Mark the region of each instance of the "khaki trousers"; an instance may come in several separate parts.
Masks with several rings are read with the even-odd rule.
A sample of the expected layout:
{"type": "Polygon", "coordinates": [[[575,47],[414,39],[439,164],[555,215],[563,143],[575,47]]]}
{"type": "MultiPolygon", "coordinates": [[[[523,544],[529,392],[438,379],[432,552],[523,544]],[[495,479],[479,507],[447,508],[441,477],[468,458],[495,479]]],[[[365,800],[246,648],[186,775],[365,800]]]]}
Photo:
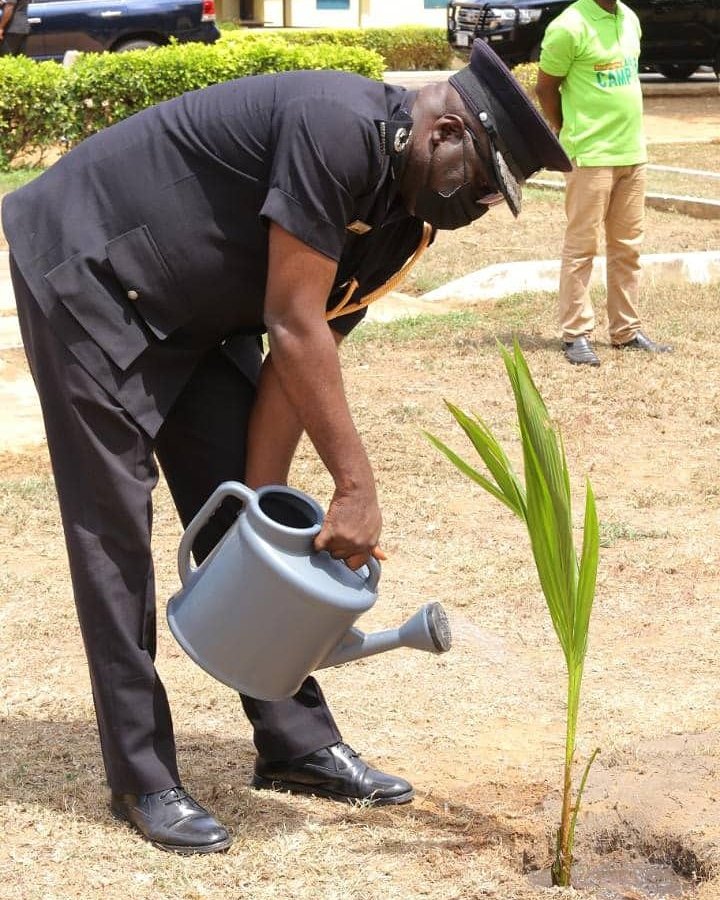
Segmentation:
{"type": "Polygon", "coordinates": [[[631,340],[641,325],[636,309],[640,274],[639,254],[644,234],[644,208],[646,177],[646,164],[606,167],[577,167],[574,163],[572,171],[566,174],[566,190],[565,201],[567,224],[562,255],[559,294],[559,317],[563,340],[569,342],[579,336],[591,334],[596,323],[588,287],[594,258],[597,254],[601,225],[605,229],[607,307],[609,336],[612,343],[621,344],[631,340]]]}

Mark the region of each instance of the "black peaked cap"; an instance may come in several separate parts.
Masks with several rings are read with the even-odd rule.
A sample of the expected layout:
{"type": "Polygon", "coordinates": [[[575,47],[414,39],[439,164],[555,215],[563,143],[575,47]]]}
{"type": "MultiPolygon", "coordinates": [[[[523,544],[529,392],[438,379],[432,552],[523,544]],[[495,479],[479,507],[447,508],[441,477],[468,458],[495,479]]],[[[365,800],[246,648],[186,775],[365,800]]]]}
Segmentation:
{"type": "Polygon", "coordinates": [[[501,151],[505,161],[516,179],[522,182],[542,168],[561,171],[571,171],[571,163],[557,139],[526,93],[504,63],[484,41],[475,39],[468,66],[451,76],[448,81],[458,92],[466,105],[488,134],[494,147],[501,151]]]}

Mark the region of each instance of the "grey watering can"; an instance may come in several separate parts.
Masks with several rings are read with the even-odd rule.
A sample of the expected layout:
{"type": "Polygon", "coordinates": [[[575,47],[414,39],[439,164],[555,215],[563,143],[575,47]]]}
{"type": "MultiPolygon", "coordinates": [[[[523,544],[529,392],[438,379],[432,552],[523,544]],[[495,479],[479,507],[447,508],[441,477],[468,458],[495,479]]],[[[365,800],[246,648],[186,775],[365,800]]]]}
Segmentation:
{"type": "Polygon", "coordinates": [[[428,603],[400,627],[367,635],[353,627],[357,618],[375,604],[381,568],[375,559],[355,572],[325,552],[314,552],[312,541],[321,528],[324,513],[316,501],[298,490],[278,485],[265,486],[256,492],[237,482],[225,482],[218,487],[188,526],[180,542],[178,564],[182,588],[168,601],[167,618],[173,635],[190,657],[210,675],[241,693],[260,699],[275,700],[292,696],[311,672],[403,646],[441,654],[451,648],[451,634],[446,614],[439,603],[428,603]],[[239,516],[207,558],[196,568],[192,567],[190,554],[196,535],[226,497],[235,497],[243,503],[239,516]]]}

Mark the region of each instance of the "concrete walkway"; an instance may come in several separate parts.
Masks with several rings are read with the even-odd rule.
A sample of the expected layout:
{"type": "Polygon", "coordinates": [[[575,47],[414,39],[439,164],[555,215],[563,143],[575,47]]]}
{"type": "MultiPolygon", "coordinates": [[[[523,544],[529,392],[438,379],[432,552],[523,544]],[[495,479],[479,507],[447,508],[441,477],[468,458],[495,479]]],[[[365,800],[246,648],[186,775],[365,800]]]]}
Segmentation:
{"type": "MultiPolygon", "coordinates": [[[[528,292],[553,292],[557,289],[560,267],[560,260],[532,260],[520,262],[495,264],[450,282],[420,297],[419,301],[431,309],[437,303],[445,304],[449,303],[471,305],[494,300],[517,293],[528,292]]],[[[641,256],[643,279],[646,283],[654,280],[675,282],[708,284],[720,282],[720,251],[650,254],[641,256]]],[[[604,283],[606,273],[605,258],[599,257],[595,261],[591,278],[591,285],[604,283]]]]}

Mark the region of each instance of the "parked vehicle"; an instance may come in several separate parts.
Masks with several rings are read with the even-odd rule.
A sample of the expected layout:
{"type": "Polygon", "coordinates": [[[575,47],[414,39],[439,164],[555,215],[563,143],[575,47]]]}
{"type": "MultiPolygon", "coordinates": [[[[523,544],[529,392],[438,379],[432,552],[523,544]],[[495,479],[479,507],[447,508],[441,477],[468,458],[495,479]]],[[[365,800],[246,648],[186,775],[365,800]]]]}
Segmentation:
{"type": "Polygon", "coordinates": [[[66,51],[123,51],[167,44],[171,37],[180,42],[196,41],[211,44],[219,38],[219,32],[215,19],[215,0],[34,0],[29,5],[28,12],[31,28],[26,51],[32,58],[62,60],[66,51]]]}
{"type": "MultiPolygon", "coordinates": [[[[720,0],[627,0],[628,5],[637,13],[644,31],[640,63],[643,70],[656,70],[671,79],[687,79],[699,66],[712,66],[720,78],[720,0]]],[[[447,31],[449,44],[460,54],[466,53],[475,38],[486,40],[509,66],[538,59],[543,35],[548,23],[570,4],[571,0],[450,0],[447,9],[447,31]]]]}

